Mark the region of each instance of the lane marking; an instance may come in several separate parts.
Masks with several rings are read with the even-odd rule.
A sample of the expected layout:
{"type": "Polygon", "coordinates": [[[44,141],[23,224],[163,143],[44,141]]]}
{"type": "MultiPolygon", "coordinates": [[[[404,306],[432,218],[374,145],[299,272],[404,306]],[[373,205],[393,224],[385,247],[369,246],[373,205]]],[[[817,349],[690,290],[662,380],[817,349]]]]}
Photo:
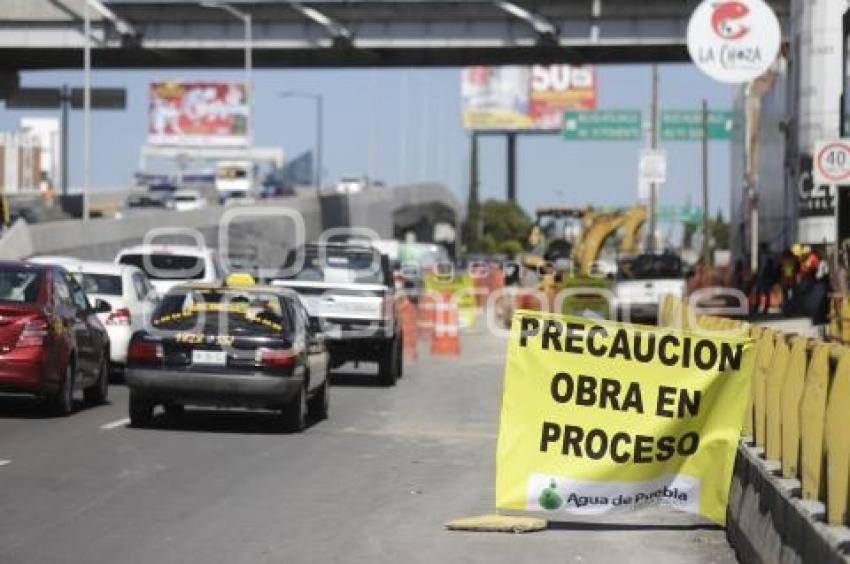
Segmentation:
{"type": "Polygon", "coordinates": [[[0,466],[4,466],[10,464],[12,461],[8,459],[0,459],[0,466]]]}
{"type": "Polygon", "coordinates": [[[100,428],[102,430],[110,430],[122,427],[126,427],[130,422],[130,418],[123,418],[101,425],[100,428]]]}

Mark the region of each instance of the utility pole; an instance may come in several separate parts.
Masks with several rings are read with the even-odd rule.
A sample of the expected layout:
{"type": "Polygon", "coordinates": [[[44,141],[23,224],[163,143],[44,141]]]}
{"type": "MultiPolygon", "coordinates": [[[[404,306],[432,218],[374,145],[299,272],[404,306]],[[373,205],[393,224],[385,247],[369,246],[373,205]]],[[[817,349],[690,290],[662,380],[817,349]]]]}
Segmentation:
{"type": "MultiPolygon", "coordinates": [[[[84,128],[83,148],[84,152],[83,163],[84,170],[83,191],[83,220],[87,222],[90,218],[90,207],[89,203],[91,175],[91,24],[89,0],[84,0],[84,7],[84,89],[83,94],[84,128]]],[[[67,159],[67,154],[62,156],[67,159]]]]}
{"type": "Polygon", "coordinates": [[[67,85],[62,85],[60,101],[61,107],[61,128],[60,155],[61,171],[60,175],[61,192],[62,196],[68,196],[68,165],[69,159],[68,155],[69,147],[68,131],[69,125],[69,112],[71,104],[70,90],[67,85]]]}
{"type": "Polygon", "coordinates": [[[516,150],[517,132],[510,132],[506,133],[507,151],[507,199],[509,202],[516,203],[517,199],[516,180],[516,150]]]}
{"type": "Polygon", "coordinates": [[[702,258],[704,267],[708,267],[712,264],[711,257],[711,250],[712,238],[710,230],[709,207],[708,166],[709,154],[708,156],[709,141],[708,118],[709,117],[707,100],[704,99],[702,103],[702,195],[703,221],[703,233],[702,258]]]}
{"type": "MultiPolygon", "coordinates": [[[[650,116],[650,148],[655,151],[658,147],[658,104],[659,70],[657,64],[652,64],[652,96],[650,116]]],[[[647,251],[651,253],[656,251],[656,243],[655,239],[656,227],[657,193],[657,186],[654,182],[649,185],[650,191],[649,220],[649,230],[647,244],[647,251]]]]}

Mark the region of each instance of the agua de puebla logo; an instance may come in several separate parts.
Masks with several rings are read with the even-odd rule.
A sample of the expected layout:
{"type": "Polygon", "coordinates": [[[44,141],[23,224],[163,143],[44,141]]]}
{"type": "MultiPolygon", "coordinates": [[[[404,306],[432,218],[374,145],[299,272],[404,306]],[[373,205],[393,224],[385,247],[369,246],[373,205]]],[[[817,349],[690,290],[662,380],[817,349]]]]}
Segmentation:
{"type": "Polygon", "coordinates": [[[704,72],[716,80],[726,83],[743,83],[755,79],[766,71],[777,57],[781,40],[781,33],[778,21],[772,9],[761,0],[705,0],[695,11],[688,25],[688,49],[694,63],[704,72]]]}
{"type": "Polygon", "coordinates": [[[677,487],[663,485],[651,488],[646,491],[625,491],[610,495],[589,495],[581,492],[560,490],[555,479],[551,479],[548,485],[540,490],[537,500],[540,507],[546,511],[571,510],[579,510],[583,508],[597,508],[603,510],[624,507],[638,508],[646,505],[663,504],[674,505],[687,504],[689,500],[689,494],[677,487]]]}

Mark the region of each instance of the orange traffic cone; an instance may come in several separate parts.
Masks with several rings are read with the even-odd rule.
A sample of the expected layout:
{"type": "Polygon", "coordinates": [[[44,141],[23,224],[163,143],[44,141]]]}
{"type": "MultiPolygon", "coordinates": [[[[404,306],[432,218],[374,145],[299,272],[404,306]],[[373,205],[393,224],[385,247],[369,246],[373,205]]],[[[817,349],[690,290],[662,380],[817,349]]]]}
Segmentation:
{"type": "Polygon", "coordinates": [[[435,319],[430,351],[432,355],[447,356],[460,356],[459,328],[459,313],[457,303],[453,300],[450,292],[440,294],[435,306],[435,319]]]}
{"type": "Polygon", "coordinates": [[[405,357],[412,360],[418,359],[418,345],[417,322],[417,316],[415,307],[408,297],[403,297],[400,309],[400,313],[402,329],[402,338],[405,357]]]}
{"type": "Polygon", "coordinates": [[[435,311],[435,293],[427,291],[420,296],[419,305],[417,312],[417,325],[419,335],[429,337],[432,333],[434,327],[435,311]]]}

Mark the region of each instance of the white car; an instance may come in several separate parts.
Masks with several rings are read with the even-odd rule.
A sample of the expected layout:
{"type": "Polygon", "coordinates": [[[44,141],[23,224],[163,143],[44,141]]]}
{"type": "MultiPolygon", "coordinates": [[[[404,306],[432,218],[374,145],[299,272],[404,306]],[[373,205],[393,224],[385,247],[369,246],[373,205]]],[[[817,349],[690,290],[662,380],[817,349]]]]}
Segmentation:
{"type": "Polygon", "coordinates": [[[173,208],[177,211],[190,211],[203,209],[207,207],[208,202],[198,190],[182,189],[176,191],[173,196],[173,208]]]}
{"type": "Polygon", "coordinates": [[[148,244],[134,246],[121,250],[116,257],[115,262],[134,266],[142,270],[148,277],[160,295],[164,295],[173,287],[186,282],[215,282],[223,279],[225,274],[216,250],[208,247],[184,245],[148,244]]]}
{"type": "Polygon", "coordinates": [[[144,328],[147,319],[159,300],[158,295],[145,274],[137,267],[106,262],[87,261],[69,257],[44,256],[28,259],[32,263],[58,265],[64,267],[80,284],[92,302],[98,299],[106,301],[111,307],[111,311],[97,314],[107,331],[110,341],[110,360],[113,369],[121,368],[126,364],[128,343],[133,333],[144,328]]]}
{"type": "Polygon", "coordinates": [[[616,316],[633,321],[645,319],[657,319],[658,311],[664,295],[672,295],[680,298],[686,295],[686,283],[683,264],[679,256],[668,253],[662,254],[643,254],[622,259],[618,263],[613,288],[616,316]]]}

